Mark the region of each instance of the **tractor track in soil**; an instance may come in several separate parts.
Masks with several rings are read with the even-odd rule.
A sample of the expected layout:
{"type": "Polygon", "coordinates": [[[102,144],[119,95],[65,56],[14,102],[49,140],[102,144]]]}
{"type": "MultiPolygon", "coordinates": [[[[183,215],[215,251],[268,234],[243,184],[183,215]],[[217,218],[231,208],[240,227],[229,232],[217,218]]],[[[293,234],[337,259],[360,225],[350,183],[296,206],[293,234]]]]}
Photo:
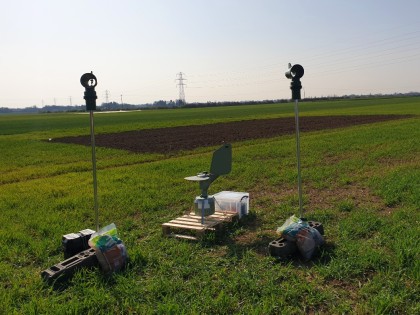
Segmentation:
{"type": "MultiPolygon", "coordinates": [[[[295,133],[295,122],[294,117],[284,117],[280,118],[247,120],[201,125],[194,125],[163,128],[137,130],[115,133],[108,133],[95,135],[95,142],[96,146],[125,150],[137,153],[173,153],[179,151],[192,150],[201,147],[215,146],[221,144],[255,139],[276,137],[295,133]]],[[[360,115],[346,116],[305,116],[299,118],[300,132],[305,132],[348,127],[358,125],[402,119],[413,117],[413,115],[360,115]]],[[[90,146],[90,136],[81,136],[65,137],[52,139],[53,142],[69,143],[90,146]]]]}

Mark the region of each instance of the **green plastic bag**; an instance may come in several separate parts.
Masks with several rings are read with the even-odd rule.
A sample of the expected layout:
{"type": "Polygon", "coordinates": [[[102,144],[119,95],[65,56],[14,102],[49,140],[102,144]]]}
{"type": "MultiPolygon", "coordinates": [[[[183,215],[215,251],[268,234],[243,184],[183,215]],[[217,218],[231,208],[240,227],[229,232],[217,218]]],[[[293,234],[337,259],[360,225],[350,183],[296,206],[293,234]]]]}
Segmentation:
{"type": "Polygon", "coordinates": [[[290,241],[296,241],[296,236],[299,232],[301,230],[310,226],[308,224],[306,221],[303,221],[294,215],[293,215],[287,219],[282,226],[277,229],[277,232],[283,236],[286,239],[290,241]]]}
{"type": "Polygon", "coordinates": [[[119,270],[123,268],[127,262],[128,258],[127,252],[124,244],[118,236],[117,229],[114,223],[113,223],[92,234],[92,235],[89,241],[90,246],[95,249],[95,252],[102,270],[106,273],[111,273],[119,270]]]}
{"type": "Polygon", "coordinates": [[[101,229],[97,232],[93,233],[89,241],[89,245],[93,248],[101,250],[103,252],[122,242],[119,238],[118,235],[116,225],[113,223],[101,229]]]}

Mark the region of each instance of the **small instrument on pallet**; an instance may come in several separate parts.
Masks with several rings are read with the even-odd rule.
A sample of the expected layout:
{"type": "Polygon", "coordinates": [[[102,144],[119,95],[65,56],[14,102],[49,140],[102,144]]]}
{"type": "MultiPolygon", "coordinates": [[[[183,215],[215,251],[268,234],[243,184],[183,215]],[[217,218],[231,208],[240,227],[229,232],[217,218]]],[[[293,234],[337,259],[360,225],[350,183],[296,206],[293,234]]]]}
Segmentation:
{"type": "Polygon", "coordinates": [[[208,196],[208,190],[211,183],[215,181],[219,176],[228,174],[231,170],[232,160],[232,149],[230,144],[225,144],[215,151],[213,154],[210,170],[209,172],[202,172],[194,176],[187,177],[184,179],[191,181],[198,181],[201,192],[201,195],[196,197],[194,203],[194,213],[199,216],[201,215],[201,224],[204,224],[204,218],[211,215],[215,214],[215,199],[212,195],[208,196]]]}

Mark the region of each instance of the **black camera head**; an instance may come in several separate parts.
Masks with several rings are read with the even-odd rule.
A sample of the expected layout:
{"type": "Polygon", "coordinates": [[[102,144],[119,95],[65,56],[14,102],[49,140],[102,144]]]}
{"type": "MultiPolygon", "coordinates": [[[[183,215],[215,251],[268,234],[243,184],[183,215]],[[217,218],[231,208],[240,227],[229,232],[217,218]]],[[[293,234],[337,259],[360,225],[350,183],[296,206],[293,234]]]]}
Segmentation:
{"type": "Polygon", "coordinates": [[[80,77],[80,82],[83,87],[85,87],[85,89],[93,89],[95,88],[97,84],[97,80],[95,75],[94,75],[92,71],[91,73],[87,73],[83,74],[81,78],[80,77]]]}
{"type": "Polygon", "coordinates": [[[293,65],[292,67],[290,63],[289,64],[289,69],[290,70],[286,71],[285,76],[289,79],[295,80],[299,80],[304,74],[304,69],[301,65],[297,64],[293,65]]]}

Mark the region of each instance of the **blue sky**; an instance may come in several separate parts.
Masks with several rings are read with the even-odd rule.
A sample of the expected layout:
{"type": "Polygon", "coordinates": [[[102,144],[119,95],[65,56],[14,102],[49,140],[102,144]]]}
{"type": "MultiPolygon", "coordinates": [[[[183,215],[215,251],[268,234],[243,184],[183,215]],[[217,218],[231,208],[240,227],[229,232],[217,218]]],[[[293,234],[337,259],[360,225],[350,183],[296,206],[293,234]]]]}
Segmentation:
{"type": "Polygon", "coordinates": [[[305,96],[313,96],[420,91],[420,0],[297,0],[293,1],[273,0],[149,0],[83,0],[61,1],[0,0],[0,107],[22,107],[46,104],[68,105],[71,97],[72,104],[83,104],[83,89],[78,80],[83,73],[93,71],[98,79],[98,103],[105,102],[105,91],[109,90],[109,100],[120,102],[122,94],[123,101],[131,104],[178,99],[178,93],[175,80],[177,72],[184,72],[186,80],[185,94],[187,102],[276,99],[290,97],[289,81],[283,76],[289,62],[301,64],[306,70],[302,81],[305,96]]]}

